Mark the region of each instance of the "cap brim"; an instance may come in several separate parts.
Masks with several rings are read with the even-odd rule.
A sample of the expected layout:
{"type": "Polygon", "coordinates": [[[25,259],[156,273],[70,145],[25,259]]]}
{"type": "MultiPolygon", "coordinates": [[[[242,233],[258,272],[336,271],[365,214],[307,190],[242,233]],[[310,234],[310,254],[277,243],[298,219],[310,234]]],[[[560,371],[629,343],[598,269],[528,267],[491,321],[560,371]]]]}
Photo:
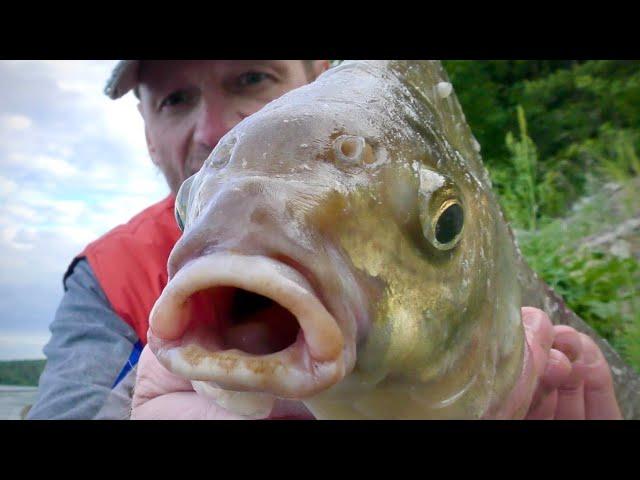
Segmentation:
{"type": "Polygon", "coordinates": [[[121,97],[136,86],[138,82],[138,78],[139,60],[121,60],[115,67],[112,72],[111,76],[107,82],[104,91],[105,94],[112,99],[117,99],[121,97]]]}

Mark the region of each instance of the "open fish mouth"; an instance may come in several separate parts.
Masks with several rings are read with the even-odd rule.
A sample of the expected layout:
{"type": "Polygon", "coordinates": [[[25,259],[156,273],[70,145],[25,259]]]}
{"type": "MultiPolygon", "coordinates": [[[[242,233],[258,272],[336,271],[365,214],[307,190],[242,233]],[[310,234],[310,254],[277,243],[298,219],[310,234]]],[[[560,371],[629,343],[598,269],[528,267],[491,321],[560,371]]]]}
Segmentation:
{"type": "Polygon", "coordinates": [[[303,273],[282,261],[263,256],[228,253],[215,253],[192,260],[180,269],[171,280],[154,306],[150,318],[149,345],[163,365],[174,373],[195,381],[206,382],[208,389],[262,393],[283,398],[300,399],[314,394],[340,381],[346,373],[343,351],[345,340],[336,320],[324,305],[303,273]]]}

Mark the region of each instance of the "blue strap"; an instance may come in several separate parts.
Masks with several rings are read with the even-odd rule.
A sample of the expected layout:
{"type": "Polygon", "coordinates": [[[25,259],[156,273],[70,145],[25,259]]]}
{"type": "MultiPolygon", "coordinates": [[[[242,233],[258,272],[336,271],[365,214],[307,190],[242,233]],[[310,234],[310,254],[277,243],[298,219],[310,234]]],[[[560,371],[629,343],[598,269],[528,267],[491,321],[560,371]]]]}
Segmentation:
{"type": "Polygon", "coordinates": [[[136,365],[139,359],[143,346],[140,340],[137,341],[126,363],[119,374],[111,388],[114,389],[136,365]]]}

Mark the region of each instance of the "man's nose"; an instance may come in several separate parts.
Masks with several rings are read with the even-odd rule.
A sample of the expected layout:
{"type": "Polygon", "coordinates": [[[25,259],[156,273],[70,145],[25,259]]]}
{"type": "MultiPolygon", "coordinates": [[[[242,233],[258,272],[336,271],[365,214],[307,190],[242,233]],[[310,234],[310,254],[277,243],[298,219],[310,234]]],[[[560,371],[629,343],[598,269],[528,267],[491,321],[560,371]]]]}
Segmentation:
{"type": "Polygon", "coordinates": [[[222,137],[241,120],[221,99],[204,101],[199,111],[194,136],[195,141],[210,150],[214,148],[222,137]]]}

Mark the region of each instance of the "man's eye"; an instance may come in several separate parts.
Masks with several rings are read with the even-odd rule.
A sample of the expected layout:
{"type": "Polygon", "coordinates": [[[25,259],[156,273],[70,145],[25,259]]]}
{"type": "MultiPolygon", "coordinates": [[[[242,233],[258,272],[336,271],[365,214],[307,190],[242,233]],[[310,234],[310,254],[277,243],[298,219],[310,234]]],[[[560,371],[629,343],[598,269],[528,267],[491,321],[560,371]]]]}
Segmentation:
{"type": "Polygon", "coordinates": [[[169,95],[161,102],[160,107],[161,109],[167,107],[171,107],[187,103],[189,101],[190,97],[188,92],[183,90],[184,91],[178,91],[174,92],[169,95]]]}
{"type": "Polygon", "coordinates": [[[261,72],[248,72],[241,75],[238,79],[238,85],[241,87],[248,87],[256,85],[261,83],[271,78],[269,74],[261,72]]]}

